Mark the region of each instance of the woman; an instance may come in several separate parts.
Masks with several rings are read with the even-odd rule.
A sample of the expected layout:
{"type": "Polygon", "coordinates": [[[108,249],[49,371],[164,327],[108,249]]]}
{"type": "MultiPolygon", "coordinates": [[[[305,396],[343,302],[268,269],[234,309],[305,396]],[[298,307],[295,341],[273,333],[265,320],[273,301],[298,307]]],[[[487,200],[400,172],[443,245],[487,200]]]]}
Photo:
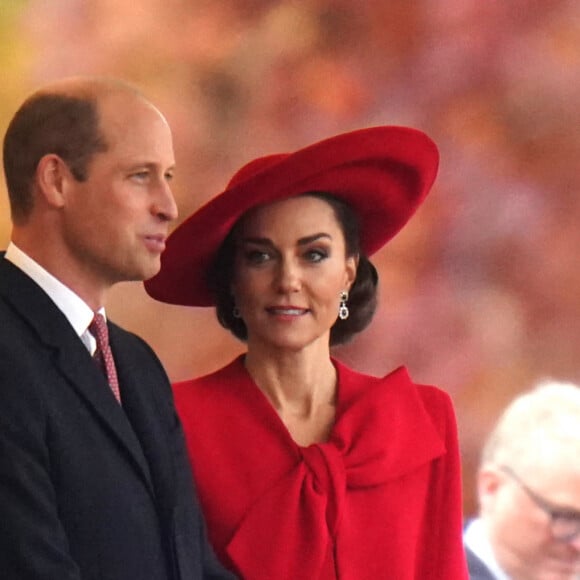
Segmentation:
{"type": "Polygon", "coordinates": [[[414,384],[403,367],[381,379],[357,373],[331,357],[330,346],[346,341],[370,322],[376,306],[377,272],[367,257],[384,245],[408,220],[429,191],[437,173],[438,153],[432,141],[419,131],[397,127],[375,127],[332,137],[291,154],[262,157],[241,168],[224,191],[187,219],[169,238],[159,274],[145,285],[150,295],[165,302],[194,306],[216,306],[219,322],[247,344],[247,352],[216,373],[175,385],[175,400],[184,426],[193,469],[214,547],[223,561],[243,579],[446,580],[466,578],[461,536],[461,499],[456,427],[449,396],[436,388],[414,384]]]}

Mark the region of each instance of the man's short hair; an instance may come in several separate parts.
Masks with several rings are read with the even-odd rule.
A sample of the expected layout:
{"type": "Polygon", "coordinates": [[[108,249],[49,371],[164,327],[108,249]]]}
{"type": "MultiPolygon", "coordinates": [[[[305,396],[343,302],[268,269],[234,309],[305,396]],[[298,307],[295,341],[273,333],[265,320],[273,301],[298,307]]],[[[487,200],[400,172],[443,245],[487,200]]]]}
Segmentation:
{"type": "Polygon", "coordinates": [[[519,396],[505,409],[487,440],[482,453],[482,464],[507,465],[511,467],[540,464],[557,453],[558,457],[570,457],[572,461],[577,461],[580,456],[580,387],[572,383],[549,380],[541,382],[533,389],[519,396]]]}
{"type": "Polygon", "coordinates": [[[91,95],[76,96],[41,91],[28,98],[15,114],[8,127],[3,143],[3,163],[13,222],[23,223],[31,213],[34,202],[32,186],[38,163],[43,156],[51,153],[59,156],[66,163],[74,177],[80,181],[86,180],[90,161],[96,152],[106,151],[107,144],[100,130],[97,99],[91,95]]]}

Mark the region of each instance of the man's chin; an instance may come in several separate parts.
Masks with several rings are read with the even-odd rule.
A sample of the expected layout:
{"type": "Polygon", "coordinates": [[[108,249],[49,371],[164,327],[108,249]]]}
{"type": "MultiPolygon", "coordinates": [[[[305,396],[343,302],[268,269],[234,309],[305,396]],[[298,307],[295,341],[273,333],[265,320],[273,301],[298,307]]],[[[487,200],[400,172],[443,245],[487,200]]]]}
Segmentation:
{"type": "Polygon", "coordinates": [[[122,274],[118,276],[116,282],[142,282],[155,276],[160,271],[160,261],[159,259],[151,261],[147,264],[142,264],[136,265],[132,268],[126,268],[122,274]]]}
{"type": "Polygon", "coordinates": [[[153,277],[158,274],[161,268],[161,264],[160,255],[155,256],[151,256],[149,260],[145,263],[141,264],[139,270],[135,279],[140,281],[144,281],[149,279],[153,277]]]}

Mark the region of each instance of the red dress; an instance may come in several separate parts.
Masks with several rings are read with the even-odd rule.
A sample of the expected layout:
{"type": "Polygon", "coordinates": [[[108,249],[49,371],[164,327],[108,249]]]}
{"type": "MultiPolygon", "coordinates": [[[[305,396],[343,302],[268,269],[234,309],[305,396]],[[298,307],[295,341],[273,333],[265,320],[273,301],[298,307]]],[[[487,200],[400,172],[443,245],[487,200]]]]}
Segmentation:
{"type": "Polygon", "coordinates": [[[413,384],[403,367],[381,379],[356,373],[337,361],[338,389],[336,421],[328,442],[302,447],[295,443],[278,415],[248,374],[241,357],[213,374],[174,385],[176,404],[184,426],[190,457],[211,540],[220,559],[244,580],[380,580],[467,580],[461,533],[462,524],[460,470],[455,419],[449,396],[437,388],[413,384]]]}

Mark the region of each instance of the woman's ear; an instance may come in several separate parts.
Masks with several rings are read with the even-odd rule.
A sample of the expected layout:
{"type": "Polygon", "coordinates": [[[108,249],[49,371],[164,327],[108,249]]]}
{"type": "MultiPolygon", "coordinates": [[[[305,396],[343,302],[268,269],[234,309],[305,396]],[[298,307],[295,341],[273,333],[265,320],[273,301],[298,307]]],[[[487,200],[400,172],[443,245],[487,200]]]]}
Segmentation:
{"type": "Polygon", "coordinates": [[[359,255],[357,255],[347,257],[346,262],[346,275],[345,286],[349,291],[356,278],[359,259],[359,255]]]}

